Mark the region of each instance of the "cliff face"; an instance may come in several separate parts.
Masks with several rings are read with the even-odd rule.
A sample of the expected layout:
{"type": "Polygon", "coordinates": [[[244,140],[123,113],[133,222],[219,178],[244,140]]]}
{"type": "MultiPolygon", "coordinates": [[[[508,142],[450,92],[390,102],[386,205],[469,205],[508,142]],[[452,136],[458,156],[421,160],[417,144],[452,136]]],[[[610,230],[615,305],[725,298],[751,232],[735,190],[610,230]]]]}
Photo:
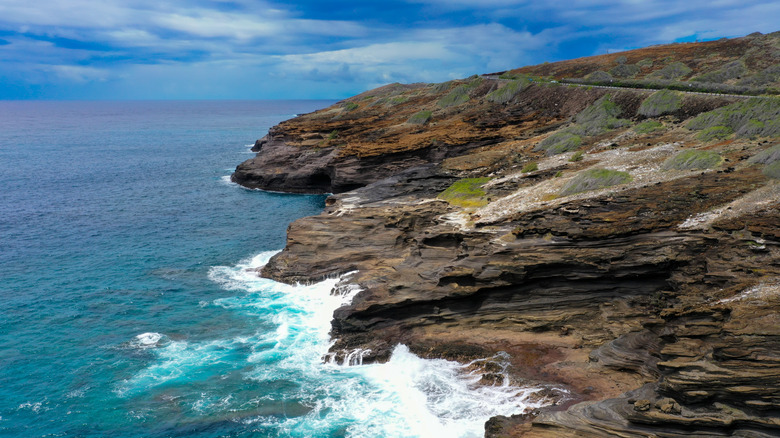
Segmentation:
{"type": "MultiPolygon", "coordinates": [[[[371,349],[364,361],[384,361],[399,341],[421,356],[466,360],[507,351],[513,377],[564,387],[571,391],[551,408],[510,418],[493,418],[486,426],[487,436],[777,436],[780,432],[780,227],[780,145],[780,104],[776,98],[753,99],[568,86],[536,80],[485,77],[434,85],[390,86],[371,91],[330,108],[280,124],[257,144],[258,156],[239,166],[233,180],[249,187],[300,192],[333,192],[322,215],[298,220],[289,227],[287,247],[263,268],[262,275],[285,282],[306,281],[356,271],[349,279],[363,289],[350,304],[335,311],[333,323],[334,353],[342,358],[355,349],[371,349]]],[[[494,378],[486,369],[485,383],[494,378]]]]}

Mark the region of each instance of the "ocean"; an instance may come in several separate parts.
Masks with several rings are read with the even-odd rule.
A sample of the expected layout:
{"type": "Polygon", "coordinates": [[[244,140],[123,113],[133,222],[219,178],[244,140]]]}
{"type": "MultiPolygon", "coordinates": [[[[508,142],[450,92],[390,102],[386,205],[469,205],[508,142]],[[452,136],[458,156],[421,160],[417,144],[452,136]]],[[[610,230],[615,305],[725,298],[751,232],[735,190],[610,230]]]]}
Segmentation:
{"type": "Polygon", "coordinates": [[[249,149],[271,126],[285,119],[329,105],[331,101],[152,101],[96,102],[0,101],[0,437],[481,437],[488,417],[522,412],[535,388],[477,386],[479,377],[453,361],[419,359],[400,344],[387,364],[362,365],[357,354],[351,366],[324,361],[332,312],[358,292],[354,287],[331,292],[339,279],[308,285],[285,285],[258,277],[254,271],[284,246],[286,226],[297,218],[317,214],[323,209],[325,196],[281,194],[247,190],[229,182],[229,175],[238,163],[252,156],[249,149]]]}

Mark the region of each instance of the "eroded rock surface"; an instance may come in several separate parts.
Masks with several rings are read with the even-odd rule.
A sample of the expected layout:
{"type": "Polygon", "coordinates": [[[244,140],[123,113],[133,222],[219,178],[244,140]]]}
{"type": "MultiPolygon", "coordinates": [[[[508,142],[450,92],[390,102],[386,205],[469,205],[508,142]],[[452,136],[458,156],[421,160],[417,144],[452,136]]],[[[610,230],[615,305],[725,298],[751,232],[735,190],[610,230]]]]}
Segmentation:
{"type": "MultiPolygon", "coordinates": [[[[233,180],[248,187],[299,192],[333,192],[322,215],[297,220],[289,228],[287,246],[262,269],[262,275],[284,282],[312,281],[354,271],[349,280],[363,289],[350,304],[334,312],[332,354],[341,358],[358,349],[369,350],[363,362],[387,360],[394,346],[402,342],[419,355],[466,361],[506,351],[512,378],[566,389],[568,393],[546,394],[553,405],[538,411],[491,419],[486,426],[487,437],[664,436],[780,436],[780,182],[749,158],[777,144],[777,138],[733,135],[711,139],[685,126],[696,115],[742,101],[738,98],[685,95],[683,108],[654,119],[657,125],[648,133],[638,127],[647,120],[636,111],[651,92],[631,90],[614,91],[528,83],[506,102],[491,102],[490,95],[508,82],[494,78],[471,78],[443,85],[394,85],[371,91],[330,108],[280,125],[255,145],[259,156],[239,166],[233,180]],[[582,135],[575,148],[549,155],[536,146],[555,133],[577,132],[578,115],[607,95],[620,109],[621,120],[594,134],[582,135]],[[595,168],[629,173],[631,179],[615,185],[563,196],[563,189],[578,175],[595,168]],[[688,150],[718,154],[714,163],[704,167],[670,168],[667,161],[688,150]],[[461,85],[469,97],[465,102],[447,108],[439,103],[461,85]],[[423,124],[409,123],[421,111],[431,111],[423,124]],[[462,187],[455,196],[442,195],[447,187],[462,187]]],[[[495,376],[485,369],[484,384],[496,383],[495,376]]]]}

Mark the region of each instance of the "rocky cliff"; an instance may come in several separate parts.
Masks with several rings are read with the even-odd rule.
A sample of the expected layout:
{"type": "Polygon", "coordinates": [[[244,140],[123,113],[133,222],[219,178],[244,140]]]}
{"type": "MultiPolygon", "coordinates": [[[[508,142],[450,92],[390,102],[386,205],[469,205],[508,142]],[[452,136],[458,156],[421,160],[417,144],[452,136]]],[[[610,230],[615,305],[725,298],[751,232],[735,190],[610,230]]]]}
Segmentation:
{"type": "MultiPolygon", "coordinates": [[[[466,360],[508,352],[512,380],[535,381],[567,392],[548,391],[550,408],[492,419],[486,426],[487,436],[780,436],[780,174],[780,99],[773,97],[716,96],[665,90],[613,89],[560,83],[536,70],[573,71],[570,64],[554,64],[440,84],[391,85],[364,93],[329,108],[279,124],[255,145],[258,156],[238,166],[232,180],[248,187],[297,192],[333,193],[322,215],[298,220],[289,227],[286,248],[266,265],[261,274],[284,282],[309,281],[354,271],[349,280],[363,288],[350,305],[337,309],[333,318],[334,354],[342,358],[356,349],[370,350],[363,361],[384,361],[399,341],[421,356],[466,360]]],[[[645,53],[578,61],[580,76],[650,57],[652,65],[684,63],[695,78],[719,71],[740,60],[748,72],[722,81],[726,86],[772,70],[780,61],[780,36],[773,34],[719,42],[651,48],[645,53]]],[[[504,378],[485,367],[483,381],[488,385],[504,378]]]]}

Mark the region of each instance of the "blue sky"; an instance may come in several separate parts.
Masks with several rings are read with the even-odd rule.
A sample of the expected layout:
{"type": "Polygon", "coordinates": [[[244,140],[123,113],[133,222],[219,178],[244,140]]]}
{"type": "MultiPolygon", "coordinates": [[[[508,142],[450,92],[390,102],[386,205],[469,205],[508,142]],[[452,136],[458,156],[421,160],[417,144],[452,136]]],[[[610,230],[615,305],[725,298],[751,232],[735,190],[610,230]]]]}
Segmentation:
{"type": "Polygon", "coordinates": [[[0,5],[0,99],[218,99],[343,98],[386,83],[435,82],[540,63],[677,41],[742,36],[756,31],[767,33],[779,30],[780,1],[691,0],[687,1],[596,0],[568,1],[487,0],[283,1],[219,0],[1,0],[0,5]]]}

